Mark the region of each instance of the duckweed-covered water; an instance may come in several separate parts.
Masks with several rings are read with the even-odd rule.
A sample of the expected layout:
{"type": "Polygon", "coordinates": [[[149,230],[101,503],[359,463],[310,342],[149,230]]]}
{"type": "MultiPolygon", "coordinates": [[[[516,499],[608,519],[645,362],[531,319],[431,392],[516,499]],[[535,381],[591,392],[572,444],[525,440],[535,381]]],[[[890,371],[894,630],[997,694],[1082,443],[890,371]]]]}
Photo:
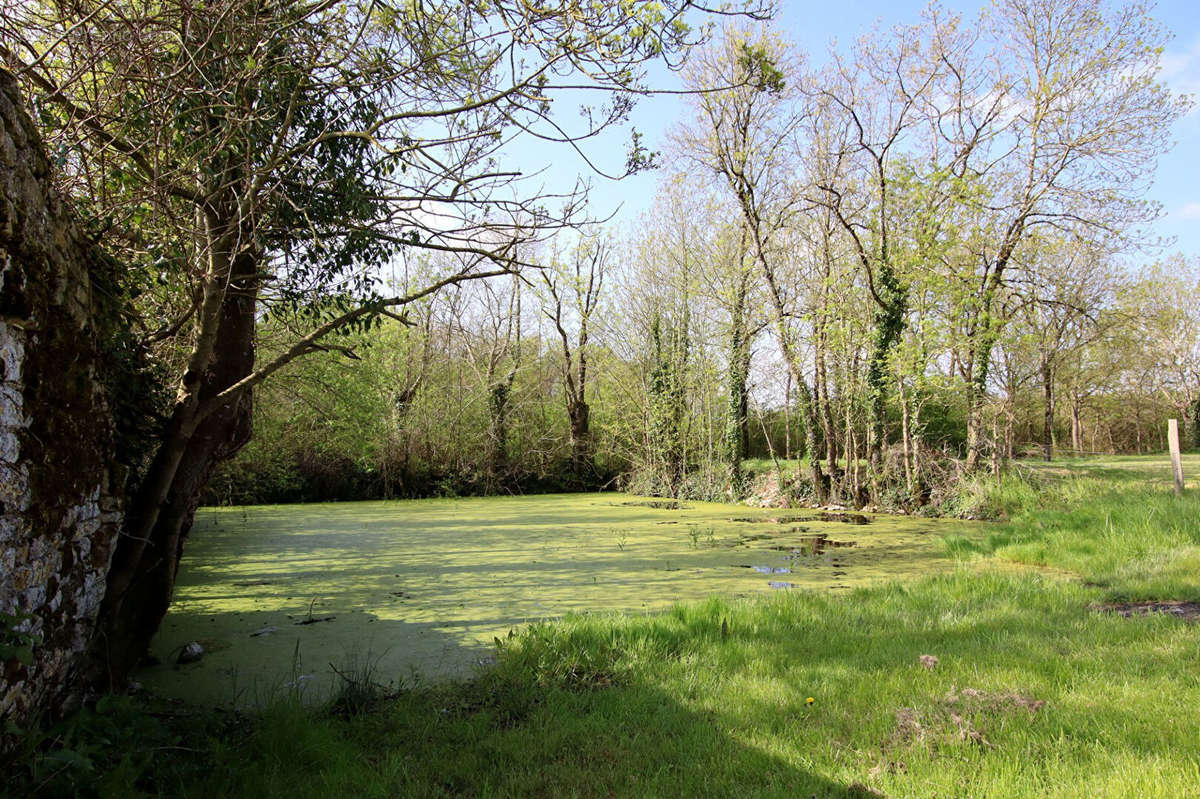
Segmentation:
{"type": "Polygon", "coordinates": [[[940,545],[940,534],[964,531],[962,522],[797,510],[758,509],[714,503],[673,503],[619,494],[574,494],[208,509],[199,512],[180,571],[175,602],[151,648],[162,664],[144,669],[138,679],[157,693],[209,704],[257,705],[286,690],[299,689],[311,699],[328,695],[342,679],[369,669],[375,682],[394,685],[463,675],[492,654],[495,638],[527,622],[581,612],[653,612],[716,593],[737,596],[804,588],[838,591],[880,580],[920,575],[951,566],[940,545]],[[175,665],[179,650],[190,641],[199,641],[207,653],[197,664],[175,665]]]}

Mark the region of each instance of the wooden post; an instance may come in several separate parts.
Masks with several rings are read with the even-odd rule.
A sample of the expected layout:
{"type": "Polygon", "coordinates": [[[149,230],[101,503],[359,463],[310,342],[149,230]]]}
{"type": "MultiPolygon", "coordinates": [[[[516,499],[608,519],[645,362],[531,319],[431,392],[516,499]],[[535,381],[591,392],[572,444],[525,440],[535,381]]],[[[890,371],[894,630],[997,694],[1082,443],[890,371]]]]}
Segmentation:
{"type": "Polygon", "coordinates": [[[1174,481],[1175,492],[1177,496],[1183,493],[1184,486],[1178,420],[1173,418],[1168,420],[1168,438],[1170,455],[1174,481]]]}

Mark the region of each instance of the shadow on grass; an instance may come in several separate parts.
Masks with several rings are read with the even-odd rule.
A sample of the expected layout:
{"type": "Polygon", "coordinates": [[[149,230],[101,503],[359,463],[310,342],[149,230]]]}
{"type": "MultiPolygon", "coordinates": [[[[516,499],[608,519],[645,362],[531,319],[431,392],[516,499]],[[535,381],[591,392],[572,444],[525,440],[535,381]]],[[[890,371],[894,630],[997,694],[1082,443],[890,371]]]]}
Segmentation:
{"type": "MultiPolygon", "coordinates": [[[[591,634],[566,633],[566,650],[551,651],[547,662],[525,663],[511,659],[501,666],[477,669],[474,679],[406,688],[362,715],[339,719],[311,701],[336,695],[345,685],[327,663],[305,663],[302,648],[290,684],[281,681],[297,639],[328,650],[337,621],[284,629],[252,641],[261,648],[257,660],[232,661],[218,639],[203,641],[213,648],[201,662],[180,667],[165,664],[144,671],[141,677],[151,691],[157,682],[186,683],[190,694],[206,704],[265,710],[244,741],[208,741],[200,755],[212,762],[177,769],[160,763],[157,789],[165,795],[303,799],[348,796],[529,796],[562,797],[660,796],[861,798],[879,796],[861,785],[840,783],[801,767],[803,752],[788,760],[744,741],[725,723],[724,712],[680,697],[615,665],[624,650],[598,643],[591,634]]],[[[383,619],[372,622],[370,641],[347,641],[348,655],[334,666],[363,675],[365,661],[387,641],[412,642],[429,635],[432,648],[459,649],[458,641],[431,628],[383,619]]],[[[781,729],[805,722],[803,697],[788,706],[771,708],[763,719],[781,729]]],[[[655,641],[655,649],[666,654],[707,640],[707,632],[686,627],[671,634],[679,639],[655,641]]],[[[216,628],[251,628],[267,619],[247,612],[211,621],[216,628]]],[[[368,675],[384,694],[409,681],[376,670],[368,675]]],[[[752,699],[731,694],[721,700],[732,707],[754,704],[752,699]]],[[[566,629],[554,624],[539,624],[526,637],[566,629]]]]}
{"type": "Polygon", "coordinates": [[[323,606],[313,605],[311,617],[301,608],[290,614],[266,604],[264,609],[222,613],[172,611],[156,638],[152,650],[159,663],[142,668],[135,677],[153,694],[180,699],[202,707],[248,710],[263,709],[284,698],[296,697],[309,706],[319,705],[337,694],[347,674],[370,674],[370,680],[386,691],[468,675],[493,653],[491,647],[464,644],[464,635],[456,634],[454,622],[412,622],[387,619],[361,611],[327,614],[323,606]],[[200,661],[179,666],[176,661],[180,651],[190,641],[198,642],[205,651],[200,661]]]}
{"type": "Polygon", "coordinates": [[[648,683],[589,688],[507,683],[492,676],[450,689],[411,692],[366,715],[346,720],[306,715],[285,707],[270,711],[258,732],[238,748],[236,761],[226,762],[203,783],[187,786],[186,795],[301,799],[336,796],[511,797],[646,797],[685,796],[724,797],[812,797],[854,799],[883,796],[862,785],[838,783],[798,765],[799,757],[787,760],[742,741],[722,724],[721,714],[684,706],[678,698],[648,683]]]}

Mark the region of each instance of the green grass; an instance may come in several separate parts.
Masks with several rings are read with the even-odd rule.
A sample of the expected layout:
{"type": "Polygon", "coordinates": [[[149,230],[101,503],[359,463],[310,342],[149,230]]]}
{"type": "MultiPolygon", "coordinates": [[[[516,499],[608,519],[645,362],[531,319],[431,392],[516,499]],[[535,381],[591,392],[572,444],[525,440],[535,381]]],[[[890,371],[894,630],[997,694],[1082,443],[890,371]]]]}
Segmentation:
{"type": "Polygon", "coordinates": [[[1082,480],[1051,471],[1001,493],[1013,518],[980,543],[951,538],[945,546],[962,560],[950,573],[836,593],[804,591],[687,603],[657,615],[585,615],[533,626],[500,644],[496,663],[468,681],[411,689],[354,713],[279,703],[246,725],[228,725],[221,734],[196,732],[194,718],[183,724],[185,751],[163,753],[142,775],[144,790],[185,797],[579,796],[1185,797],[1200,794],[1200,625],[1159,613],[1128,618],[1095,609],[1114,598],[1181,599],[1200,597],[1195,548],[1200,540],[1200,505],[1194,493],[1176,501],[1153,470],[1133,462],[1079,469],[1082,480]],[[933,669],[921,664],[922,654],[938,658],[933,669]]]}
{"type": "MultiPolygon", "coordinates": [[[[1107,458],[1073,463],[1065,470],[1061,464],[1041,464],[1034,472],[1037,489],[1027,480],[1009,478],[1001,483],[990,501],[1005,508],[1013,517],[1010,523],[980,538],[951,536],[947,548],[961,557],[979,553],[1019,563],[1068,570],[1089,584],[1103,589],[1106,600],[1148,600],[1159,599],[1200,600],[1200,494],[1194,481],[1182,498],[1173,496],[1168,468],[1161,458],[1107,458]]],[[[1185,462],[1185,473],[1196,475],[1200,470],[1200,457],[1190,455],[1185,462]]]]}

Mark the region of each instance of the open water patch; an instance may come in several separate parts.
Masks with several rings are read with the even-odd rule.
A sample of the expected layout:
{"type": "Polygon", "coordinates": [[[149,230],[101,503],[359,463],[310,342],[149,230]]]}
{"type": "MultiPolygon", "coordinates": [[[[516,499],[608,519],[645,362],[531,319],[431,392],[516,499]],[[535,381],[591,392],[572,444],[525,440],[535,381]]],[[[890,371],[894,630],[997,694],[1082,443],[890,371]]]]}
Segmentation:
{"type": "Polygon", "coordinates": [[[764,565],[759,565],[739,564],[734,568],[749,569],[757,573],[764,574],[790,574],[792,570],[787,567],[776,567],[764,565]]]}
{"type": "Polygon", "coordinates": [[[835,540],[824,534],[803,536],[795,544],[787,545],[775,545],[769,548],[775,551],[787,552],[792,555],[806,555],[810,556],[821,555],[831,548],[846,548],[858,546],[856,541],[843,541],[835,540]]]}

